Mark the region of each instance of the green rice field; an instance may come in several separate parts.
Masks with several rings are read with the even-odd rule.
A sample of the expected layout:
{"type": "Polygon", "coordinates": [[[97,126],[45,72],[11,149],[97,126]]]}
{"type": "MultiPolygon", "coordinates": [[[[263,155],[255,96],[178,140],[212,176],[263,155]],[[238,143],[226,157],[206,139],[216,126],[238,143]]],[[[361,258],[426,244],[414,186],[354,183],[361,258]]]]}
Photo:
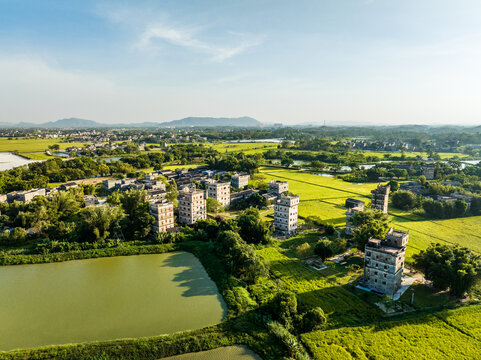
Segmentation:
{"type": "MultiPolygon", "coordinates": [[[[314,174],[273,167],[263,167],[260,171],[267,181],[273,179],[289,181],[289,191],[300,196],[299,215],[303,217],[312,216],[318,216],[325,222],[342,227],[345,223],[345,209],[344,205],[346,198],[350,197],[365,201],[368,206],[370,202],[370,191],[376,187],[377,183],[354,184],[332,177],[319,176],[314,174]]],[[[407,254],[408,261],[413,254],[425,248],[432,242],[437,242],[461,245],[481,253],[481,216],[442,220],[429,220],[413,214],[400,211],[390,208],[391,222],[393,227],[410,232],[410,237],[407,254]]]]}
{"type": "Polygon", "coordinates": [[[216,143],[206,144],[221,153],[220,154],[241,152],[245,154],[250,154],[261,153],[273,149],[277,149],[278,145],[277,143],[216,143]]]}
{"type": "Polygon", "coordinates": [[[369,326],[351,327],[308,333],[301,336],[303,342],[313,354],[315,359],[479,359],[481,355],[479,351],[481,347],[481,342],[479,336],[481,329],[479,318],[480,306],[471,306],[442,313],[441,316],[429,315],[410,320],[388,321],[369,326]],[[448,314],[446,320],[444,319],[442,314],[448,314]]]}

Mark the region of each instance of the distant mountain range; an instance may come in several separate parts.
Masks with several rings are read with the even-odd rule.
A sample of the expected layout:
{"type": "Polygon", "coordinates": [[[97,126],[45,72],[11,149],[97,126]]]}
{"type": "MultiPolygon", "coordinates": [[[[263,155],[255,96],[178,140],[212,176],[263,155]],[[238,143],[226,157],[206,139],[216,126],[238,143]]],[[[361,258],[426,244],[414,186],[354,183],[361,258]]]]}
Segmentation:
{"type": "Polygon", "coordinates": [[[0,128],[88,128],[107,128],[130,127],[136,127],[140,128],[145,127],[176,127],[180,128],[191,127],[242,127],[247,128],[259,127],[263,124],[256,119],[249,117],[227,118],[201,117],[188,117],[183,119],[164,122],[150,122],[121,124],[123,123],[112,124],[100,123],[95,121],[77,118],[68,118],[55,121],[38,124],[24,122],[15,124],[13,123],[0,123],[0,128]]]}

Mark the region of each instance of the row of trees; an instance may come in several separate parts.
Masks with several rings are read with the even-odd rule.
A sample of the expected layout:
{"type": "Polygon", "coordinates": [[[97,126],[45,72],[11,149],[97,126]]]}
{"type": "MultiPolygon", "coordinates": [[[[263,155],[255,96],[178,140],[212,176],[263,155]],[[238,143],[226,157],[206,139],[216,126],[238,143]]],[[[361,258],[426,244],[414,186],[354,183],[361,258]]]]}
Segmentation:
{"type": "Polygon", "coordinates": [[[430,218],[454,218],[466,216],[476,216],[481,215],[481,196],[473,196],[469,207],[466,202],[459,200],[447,202],[443,202],[439,201],[419,195],[417,196],[413,193],[409,191],[398,191],[392,194],[391,198],[393,206],[399,209],[406,210],[423,209],[426,216],[430,218]]]}
{"type": "Polygon", "coordinates": [[[226,171],[241,172],[246,172],[252,175],[258,168],[262,160],[262,154],[248,155],[243,154],[245,153],[239,153],[237,154],[230,154],[226,156],[212,156],[206,160],[209,168],[214,169],[226,171]]]}
{"type": "Polygon", "coordinates": [[[28,233],[34,238],[42,240],[72,243],[102,243],[112,238],[131,240],[141,240],[147,238],[154,220],[153,216],[149,214],[146,190],[130,190],[123,192],[116,192],[108,197],[108,204],[103,206],[85,207],[83,186],[67,191],[60,191],[49,198],[37,195],[30,203],[15,202],[10,204],[2,203],[0,207],[2,215],[0,221],[3,227],[8,227],[13,230],[8,230],[0,237],[0,241],[3,245],[14,246],[24,245],[28,238],[28,233]]]}

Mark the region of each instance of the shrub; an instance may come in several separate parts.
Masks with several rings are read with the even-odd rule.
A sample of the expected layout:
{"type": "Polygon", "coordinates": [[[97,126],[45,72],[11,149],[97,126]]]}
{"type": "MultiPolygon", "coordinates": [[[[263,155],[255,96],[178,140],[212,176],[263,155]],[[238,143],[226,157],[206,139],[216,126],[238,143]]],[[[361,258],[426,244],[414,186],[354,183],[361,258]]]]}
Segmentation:
{"type": "Polygon", "coordinates": [[[326,324],[327,318],[324,312],[321,307],[317,307],[310,310],[303,314],[301,323],[302,331],[305,332],[309,332],[322,329],[326,324]]]}
{"type": "Polygon", "coordinates": [[[306,242],[296,247],[296,253],[299,259],[300,258],[304,258],[312,254],[312,250],[310,245],[306,242]]]}

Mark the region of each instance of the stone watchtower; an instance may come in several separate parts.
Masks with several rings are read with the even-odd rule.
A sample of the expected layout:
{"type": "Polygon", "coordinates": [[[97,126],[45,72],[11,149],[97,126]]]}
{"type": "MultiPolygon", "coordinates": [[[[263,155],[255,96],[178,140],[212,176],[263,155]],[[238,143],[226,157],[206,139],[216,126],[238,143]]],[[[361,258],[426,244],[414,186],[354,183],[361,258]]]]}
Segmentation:
{"type": "Polygon", "coordinates": [[[405,232],[391,228],[386,236],[384,240],[371,238],[366,245],[365,250],[364,274],[362,281],[363,285],[372,290],[386,294],[393,295],[401,286],[402,274],[404,266],[405,253],[409,237],[409,232],[405,232]]]}
{"type": "Polygon", "coordinates": [[[372,196],[371,205],[371,209],[376,209],[380,210],[384,213],[388,213],[388,202],[390,190],[390,185],[383,185],[379,184],[376,189],[371,191],[372,196]]]}

